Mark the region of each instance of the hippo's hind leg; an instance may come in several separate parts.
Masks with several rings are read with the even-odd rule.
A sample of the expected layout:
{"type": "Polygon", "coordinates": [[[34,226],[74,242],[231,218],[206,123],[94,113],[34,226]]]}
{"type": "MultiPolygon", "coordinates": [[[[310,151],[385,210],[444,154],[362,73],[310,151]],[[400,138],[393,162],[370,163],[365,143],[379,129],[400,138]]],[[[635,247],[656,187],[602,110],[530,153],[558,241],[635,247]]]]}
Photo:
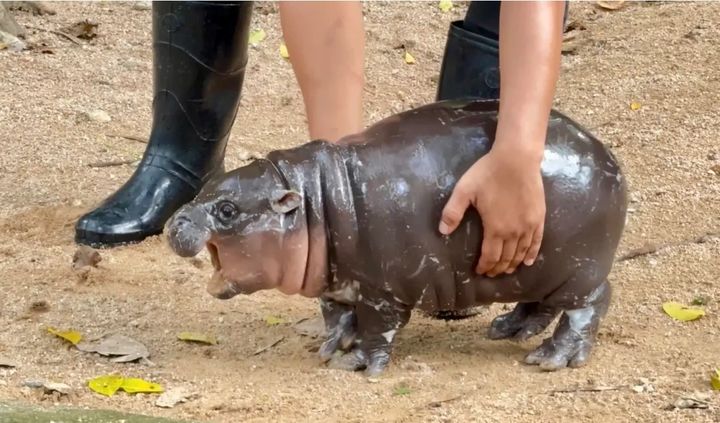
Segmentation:
{"type": "Polygon", "coordinates": [[[608,309],[611,295],[610,286],[606,280],[592,292],[582,308],[564,310],[558,325],[550,338],[545,339],[539,347],[526,356],[525,360],[526,364],[535,364],[544,370],[552,371],[567,367],[581,367],[587,363],[598,331],[601,318],[605,315],[608,309]]]}
{"type": "Polygon", "coordinates": [[[383,372],[389,363],[394,338],[398,330],[405,326],[411,316],[411,307],[398,301],[390,295],[381,295],[377,292],[365,292],[361,291],[362,297],[355,306],[356,328],[356,335],[351,351],[341,356],[334,356],[327,365],[331,368],[355,371],[363,369],[368,376],[375,376],[383,372]]]}
{"type": "Polygon", "coordinates": [[[488,337],[493,340],[511,338],[517,341],[524,341],[546,329],[558,314],[560,310],[554,307],[548,306],[539,302],[530,302],[528,303],[518,303],[514,309],[510,312],[496,317],[491,324],[488,333],[488,337]]]}

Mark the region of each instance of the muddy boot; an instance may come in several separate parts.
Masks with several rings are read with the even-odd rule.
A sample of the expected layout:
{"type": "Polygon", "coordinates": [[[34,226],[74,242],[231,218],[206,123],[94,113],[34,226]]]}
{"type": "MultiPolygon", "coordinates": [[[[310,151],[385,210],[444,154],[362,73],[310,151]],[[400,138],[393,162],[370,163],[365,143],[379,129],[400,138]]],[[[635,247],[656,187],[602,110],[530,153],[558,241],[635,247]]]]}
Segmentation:
{"type": "Polygon", "coordinates": [[[223,162],[227,140],[238,108],[246,68],[249,24],[253,5],[249,2],[153,2],[154,78],[153,120],[148,146],[140,163],[131,178],[97,208],[79,219],[76,226],[75,242],[98,247],[108,247],[140,241],[149,236],[160,234],[167,219],[182,205],[195,197],[204,183],[213,175],[224,170],[223,162]]]}

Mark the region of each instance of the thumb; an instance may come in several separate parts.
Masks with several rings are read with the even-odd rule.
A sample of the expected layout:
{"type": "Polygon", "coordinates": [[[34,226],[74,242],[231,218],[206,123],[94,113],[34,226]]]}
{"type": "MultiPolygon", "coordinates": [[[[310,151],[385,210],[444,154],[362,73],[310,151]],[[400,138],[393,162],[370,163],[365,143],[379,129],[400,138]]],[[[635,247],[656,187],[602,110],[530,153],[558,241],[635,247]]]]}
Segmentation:
{"type": "Polygon", "coordinates": [[[451,195],[446,204],[442,212],[441,221],[439,225],[439,231],[444,235],[448,235],[454,231],[460,223],[470,203],[469,195],[466,194],[464,190],[456,186],[453,190],[451,195]]]}

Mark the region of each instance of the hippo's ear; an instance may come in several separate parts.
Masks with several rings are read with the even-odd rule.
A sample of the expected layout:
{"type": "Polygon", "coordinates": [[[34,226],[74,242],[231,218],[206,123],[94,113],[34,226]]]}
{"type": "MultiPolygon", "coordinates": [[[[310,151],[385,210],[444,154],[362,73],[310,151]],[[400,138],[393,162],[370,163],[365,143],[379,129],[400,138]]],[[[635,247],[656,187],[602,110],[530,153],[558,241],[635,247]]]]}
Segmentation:
{"type": "Polygon", "coordinates": [[[269,200],[272,210],[278,213],[288,213],[300,206],[302,199],[302,195],[296,191],[292,190],[284,190],[278,189],[273,192],[270,197],[269,200]]]}

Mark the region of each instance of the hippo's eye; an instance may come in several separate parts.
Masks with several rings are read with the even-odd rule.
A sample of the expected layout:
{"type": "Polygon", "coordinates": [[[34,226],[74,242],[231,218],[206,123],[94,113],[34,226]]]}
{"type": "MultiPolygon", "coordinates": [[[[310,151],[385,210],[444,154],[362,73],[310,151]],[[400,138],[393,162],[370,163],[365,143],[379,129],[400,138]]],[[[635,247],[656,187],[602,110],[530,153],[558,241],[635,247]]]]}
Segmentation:
{"type": "Polygon", "coordinates": [[[219,216],[223,220],[228,221],[233,219],[237,215],[238,211],[237,207],[233,203],[225,201],[218,205],[217,209],[219,216]]]}

